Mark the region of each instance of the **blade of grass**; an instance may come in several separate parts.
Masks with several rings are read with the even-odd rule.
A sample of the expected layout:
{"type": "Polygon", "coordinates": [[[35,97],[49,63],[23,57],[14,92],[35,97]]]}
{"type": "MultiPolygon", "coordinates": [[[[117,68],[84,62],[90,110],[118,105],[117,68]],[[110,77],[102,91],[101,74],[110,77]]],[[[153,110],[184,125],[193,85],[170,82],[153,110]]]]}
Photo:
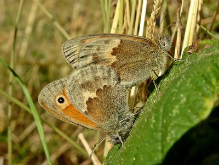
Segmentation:
{"type": "Polygon", "coordinates": [[[110,31],[110,14],[111,8],[112,0],[108,0],[108,5],[107,3],[108,7],[107,5],[107,10],[106,14],[107,12],[106,25],[106,29],[107,27],[106,32],[109,33],[110,31]]]}
{"type": "Polygon", "coordinates": [[[0,88],[0,94],[7,98],[8,99],[12,102],[20,107],[25,110],[29,113],[31,113],[31,111],[29,107],[28,107],[24,104],[18,100],[8,94],[2,90],[0,88]]]}
{"type": "MultiPolygon", "coordinates": [[[[89,158],[89,156],[86,152],[86,151],[70,138],[63,132],[58,128],[52,125],[48,122],[40,117],[41,121],[42,121],[50,127],[58,134],[66,140],[71,144],[79,151],[87,158],[89,158]]],[[[12,102],[28,112],[28,113],[32,114],[31,109],[21,102],[8,94],[2,90],[0,88],[0,94],[7,98],[8,99],[12,102]]]]}
{"type": "Polygon", "coordinates": [[[100,0],[101,9],[103,18],[104,28],[104,32],[107,32],[107,20],[105,8],[105,1],[104,0],[100,0]]]}
{"type": "MultiPolygon", "coordinates": [[[[22,0],[20,0],[19,8],[18,11],[15,24],[14,27],[13,43],[12,48],[10,59],[10,67],[13,68],[14,68],[14,60],[16,44],[17,34],[18,26],[20,19],[21,13],[23,6],[24,1],[22,0]]],[[[8,164],[11,165],[12,165],[12,128],[11,124],[12,116],[12,105],[9,101],[8,112],[8,123],[9,121],[8,128],[7,136],[8,140],[8,164]]],[[[12,96],[13,94],[13,77],[12,73],[10,73],[9,78],[9,95],[12,96]]]]}
{"type": "Polygon", "coordinates": [[[43,128],[39,117],[37,111],[33,102],[27,88],[26,87],[24,83],[20,78],[14,71],[11,67],[0,58],[0,63],[9,70],[10,70],[10,71],[18,82],[22,89],[24,93],[29,105],[33,116],[35,120],[35,122],[37,126],[38,131],[40,136],[45,153],[47,160],[49,165],[52,165],[50,158],[50,156],[47,145],[44,134],[43,128]]]}
{"type": "Polygon", "coordinates": [[[204,27],[205,26],[200,25],[201,28],[208,34],[212,37],[218,40],[218,38],[214,36],[211,32],[204,27]]]}

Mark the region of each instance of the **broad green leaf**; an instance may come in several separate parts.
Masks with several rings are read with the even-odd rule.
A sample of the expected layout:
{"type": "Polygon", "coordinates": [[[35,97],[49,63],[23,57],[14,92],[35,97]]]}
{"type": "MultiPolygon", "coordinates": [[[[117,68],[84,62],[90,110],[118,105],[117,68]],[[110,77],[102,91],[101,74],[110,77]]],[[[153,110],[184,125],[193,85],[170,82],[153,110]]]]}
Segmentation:
{"type": "MultiPolygon", "coordinates": [[[[162,164],[168,152],[188,131],[207,119],[218,103],[219,79],[219,57],[218,42],[214,41],[210,42],[212,46],[205,49],[200,53],[188,55],[183,62],[178,61],[174,63],[169,71],[157,82],[159,85],[159,95],[154,91],[147,100],[147,102],[133,128],[123,148],[119,145],[113,147],[106,160],[105,164],[112,165],[143,165],[162,164]]],[[[205,45],[207,42],[203,42],[205,45]]]]}

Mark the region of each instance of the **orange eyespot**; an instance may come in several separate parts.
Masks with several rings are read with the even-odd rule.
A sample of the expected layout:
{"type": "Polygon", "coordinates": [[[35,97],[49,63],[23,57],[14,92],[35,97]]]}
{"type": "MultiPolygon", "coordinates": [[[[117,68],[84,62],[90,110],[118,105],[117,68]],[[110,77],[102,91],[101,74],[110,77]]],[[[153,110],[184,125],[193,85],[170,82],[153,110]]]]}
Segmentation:
{"type": "Polygon", "coordinates": [[[64,109],[70,104],[68,99],[67,99],[65,95],[59,95],[55,98],[56,100],[56,104],[61,110],[64,109]]]}

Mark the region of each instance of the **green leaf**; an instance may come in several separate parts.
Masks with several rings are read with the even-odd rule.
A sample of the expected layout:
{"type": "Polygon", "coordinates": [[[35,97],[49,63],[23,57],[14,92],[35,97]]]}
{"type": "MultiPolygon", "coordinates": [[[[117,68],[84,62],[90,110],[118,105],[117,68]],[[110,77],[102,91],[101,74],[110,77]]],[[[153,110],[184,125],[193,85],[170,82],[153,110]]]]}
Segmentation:
{"type": "MultiPolygon", "coordinates": [[[[219,81],[219,55],[218,44],[213,44],[212,47],[207,48],[197,54],[192,54],[187,57],[185,61],[181,62],[179,61],[174,63],[171,68],[159,81],[159,95],[154,91],[147,100],[147,102],[133,128],[123,148],[119,145],[113,147],[108,156],[105,163],[109,165],[115,164],[120,165],[143,165],[160,164],[169,162],[172,157],[167,157],[167,155],[179,141],[183,144],[180,140],[188,134],[192,130],[206,120],[207,120],[212,111],[217,105],[218,101],[219,81]]],[[[177,152],[181,148],[176,148],[173,153],[177,152]]],[[[202,150],[207,150],[206,148],[202,148],[202,150]]],[[[218,148],[218,143],[216,145],[218,148]]]]}

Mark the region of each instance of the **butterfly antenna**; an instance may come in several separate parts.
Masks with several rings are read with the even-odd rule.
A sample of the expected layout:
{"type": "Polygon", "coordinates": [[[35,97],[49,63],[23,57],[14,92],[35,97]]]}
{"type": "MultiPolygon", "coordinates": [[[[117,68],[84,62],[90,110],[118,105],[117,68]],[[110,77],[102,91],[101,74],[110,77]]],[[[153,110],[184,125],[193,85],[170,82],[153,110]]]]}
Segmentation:
{"type": "Polygon", "coordinates": [[[165,29],[162,31],[162,33],[160,34],[161,36],[164,34],[166,30],[168,29],[170,26],[172,26],[172,25],[176,25],[176,22],[171,23],[169,26],[166,27],[165,29]],[[162,34],[162,35],[161,34],[162,34]]]}
{"type": "Polygon", "coordinates": [[[173,57],[168,53],[167,53],[169,57],[175,61],[185,61],[187,60],[178,59],[173,57]]]}

